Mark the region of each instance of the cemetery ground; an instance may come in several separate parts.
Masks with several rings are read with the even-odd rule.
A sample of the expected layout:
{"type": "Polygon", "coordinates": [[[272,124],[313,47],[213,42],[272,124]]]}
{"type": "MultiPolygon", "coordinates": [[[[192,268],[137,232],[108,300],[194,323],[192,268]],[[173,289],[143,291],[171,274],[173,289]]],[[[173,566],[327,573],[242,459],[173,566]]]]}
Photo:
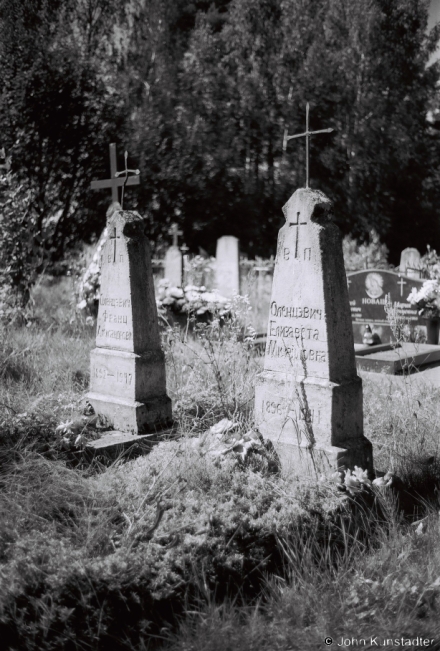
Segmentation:
{"type": "Polygon", "coordinates": [[[365,435],[373,444],[375,469],[393,472],[392,486],[361,486],[355,479],[338,488],[335,480],[296,482],[279,477],[272,454],[249,454],[245,461],[232,449],[225,454],[211,454],[208,447],[215,436],[210,428],[225,418],[236,423],[237,438],[251,429],[255,375],[260,369],[259,357],[247,343],[237,340],[234,323],[219,331],[208,327],[183,343],[176,329],[162,334],[167,366],[167,385],[179,437],[156,445],[150,453],[131,460],[93,461],[70,449],[58,427],[80,412],[89,383],[90,352],[94,345],[94,328],[72,318],[68,280],[61,284],[45,283],[34,292],[33,320],[19,327],[2,326],[0,333],[0,555],[0,638],[4,649],[131,649],[242,650],[321,649],[331,637],[335,646],[362,646],[423,646],[440,649],[439,445],[440,425],[440,389],[407,379],[363,373],[365,435]]]}

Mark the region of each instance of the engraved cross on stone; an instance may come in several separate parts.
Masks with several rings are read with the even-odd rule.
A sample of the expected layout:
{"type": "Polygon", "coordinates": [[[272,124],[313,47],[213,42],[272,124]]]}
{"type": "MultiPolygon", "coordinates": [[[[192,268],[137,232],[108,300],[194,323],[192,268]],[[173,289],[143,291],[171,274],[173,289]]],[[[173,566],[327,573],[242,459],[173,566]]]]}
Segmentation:
{"type": "Polygon", "coordinates": [[[183,231],[179,230],[177,225],[178,224],[174,223],[169,230],[168,233],[173,236],[173,246],[176,247],[178,246],[178,236],[183,235],[183,231]]]}
{"type": "Polygon", "coordinates": [[[403,285],[408,283],[405,282],[400,276],[400,279],[397,284],[400,285],[400,295],[403,296],[403,285]]]}
{"type": "Polygon", "coordinates": [[[335,130],[332,128],[325,129],[314,131],[309,131],[309,104],[307,101],[306,108],[306,131],[300,134],[293,135],[289,136],[287,134],[287,129],[285,129],[283,141],[283,149],[286,150],[287,144],[288,141],[295,138],[304,137],[306,138],[306,188],[309,189],[309,140],[312,135],[323,133],[330,133],[335,130]]]}
{"type": "Polygon", "coordinates": [[[308,223],[305,221],[301,221],[300,223],[300,212],[297,212],[296,220],[295,222],[291,222],[290,221],[289,226],[298,226],[296,230],[295,252],[295,257],[297,260],[298,256],[299,233],[299,227],[301,225],[305,225],[308,223]]]}
{"type": "Polygon", "coordinates": [[[126,185],[137,185],[140,183],[139,178],[139,170],[125,170],[122,172],[117,172],[116,145],[112,142],[109,146],[110,156],[110,179],[100,180],[91,182],[91,189],[95,190],[107,188],[111,188],[113,202],[118,202],[118,187],[123,187],[124,189],[126,185]],[[128,177],[128,172],[134,172],[137,176],[128,177]],[[119,175],[125,173],[126,177],[124,178],[118,178],[119,175]]]}
{"type": "Polygon", "coordinates": [[[110,236],[110,240],[112,240],[114,244],[113,255],[113,263],[117,262],[116,261],[116,239],[118,239],[121,237],[118,235],[116,235],[116,226],[115,228],[114,226],[112,235],[110,236]]]}

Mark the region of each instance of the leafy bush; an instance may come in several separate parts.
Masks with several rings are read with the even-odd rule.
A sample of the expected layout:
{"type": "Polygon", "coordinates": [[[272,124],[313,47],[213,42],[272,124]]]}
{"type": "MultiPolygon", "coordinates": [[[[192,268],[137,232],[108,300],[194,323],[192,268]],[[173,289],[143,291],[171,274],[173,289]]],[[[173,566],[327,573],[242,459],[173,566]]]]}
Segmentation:
{"type": "Polygon", "coordinates": [[[43,253],[39,245],[38,216],[35,210],[35,198],[29,188],[22,184],[18,183],[11,173],[0,177],[0,191],[2,198],[0,206],[0,227],[2,234],[2,245],[0,251],[0,266],[2,270],[0,274],[0,318],[10,321],[20,316],[20,311],[24,310],[30,298],[30,292],[42,263],[42,257],[43,253]]]}
{"type": "Polygon", "coordinates": [[[369,235],[369,241],[365,243],[360,243],[354,238],[349,235],[345,236],[343,240],[343,254],[346,272],[361,270],[367,268],[373,268],[386,269],[391,268],[387,261],[388,255],[388,249],[386,245],[381,243],[378,234],[372,229],[369,235]]]}

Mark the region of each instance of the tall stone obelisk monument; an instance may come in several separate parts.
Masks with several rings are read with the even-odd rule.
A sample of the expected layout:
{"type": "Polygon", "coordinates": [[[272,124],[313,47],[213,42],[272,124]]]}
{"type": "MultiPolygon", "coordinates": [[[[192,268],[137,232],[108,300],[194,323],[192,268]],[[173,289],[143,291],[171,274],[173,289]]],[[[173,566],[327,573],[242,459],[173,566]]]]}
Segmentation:
{"type": "Polygon", "coordinates": [[[272,440],[281,459],[284,469],[294,473],[314,476],[332,469],[360,467],[372,471],[372,445],[363,435],[363,407],[362,382],[356,371],[353,335],[340,231],[332,221],[332,203],[322,192],[305,187],[296,191],[283,208],[286,222],[279,232],[270,309],[264,367],[257,379],[255,397],[255,422],[262,435],[272,440]]]}
{"type": "Polygon", "coordinates": [[[142,218],[136,212],[117,210],[109,214],[107,223],[108,237],[101,254],[101,284],[97,324],[96,347],[91,354],[91,375],[89,399],[96,412],[107,417],[115,430],[137,434],[159,429],[171,423],[171,402],[166,392],[166,384],[164,354],[161,348],[151,264],[150,248],[142,218]]]}

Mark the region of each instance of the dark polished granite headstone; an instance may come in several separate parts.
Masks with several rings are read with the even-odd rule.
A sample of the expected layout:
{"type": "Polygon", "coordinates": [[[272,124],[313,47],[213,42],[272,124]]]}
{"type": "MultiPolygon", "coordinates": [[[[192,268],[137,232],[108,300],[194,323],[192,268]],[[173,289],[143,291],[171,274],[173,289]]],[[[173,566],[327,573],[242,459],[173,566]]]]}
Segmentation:
{"type": "Polygon", "coordinates": [[[418,333],[426,335],[426,321],[418,315],[417,309],[408,302],[407,298],[413,288],[420,289],[424,281],[387,270],[375,269],[347,273],[347,280],[354,338],[355,343],[362,343],[365,326],[370,325],[373,333],[379,334],[381,343],[386,344],[395,339],[385,311],[386,295],[390,296],[391,305],[409,326],[411,333],[411,338],[416,338],[418,333]]]}

